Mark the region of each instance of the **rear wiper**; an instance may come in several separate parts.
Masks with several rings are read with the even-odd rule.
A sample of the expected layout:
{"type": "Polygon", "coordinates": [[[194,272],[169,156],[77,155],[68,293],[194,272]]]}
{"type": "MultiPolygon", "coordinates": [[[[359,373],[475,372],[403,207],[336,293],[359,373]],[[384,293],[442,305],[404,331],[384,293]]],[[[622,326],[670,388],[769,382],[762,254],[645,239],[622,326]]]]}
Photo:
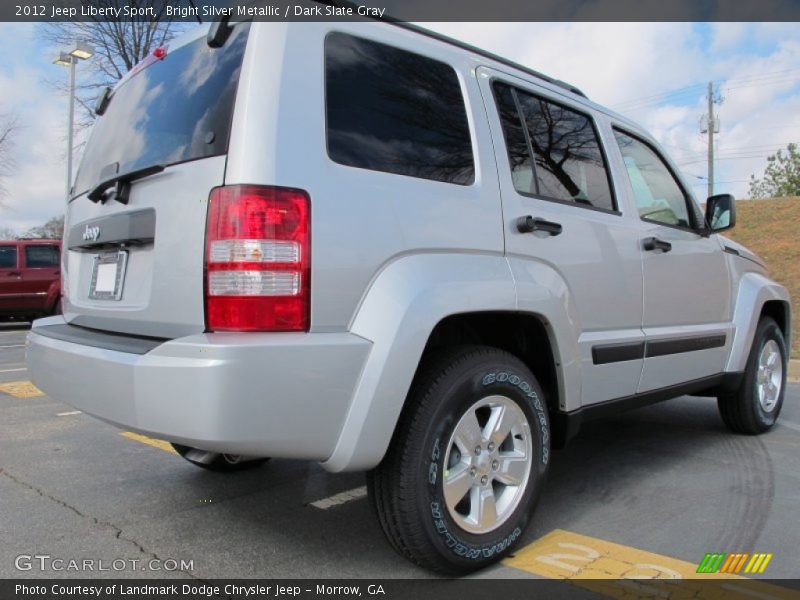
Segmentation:
{"type": "MultiPolygon", "coordinates": [[[[104,201],[110,198],[127,205],[131,182],[138,180],[163,171],[166,167],[161,164],[156,164],[127,172],[121,174],[117,173],[104,179],[91,189],[87,198],[93,202],[104,201]],[[107,194],[106,191],[113,186],[115,189],[111,194],[107,194]]],[[[112,165],[118,168],[118,164],[112,165]]]]}
{"type": "Polygon", "coordinates": [[[94,111],[97,116],[102,116],[105,112],[111,100],[112,91],[112,87],[105,87],[98,98],[95,107],[94,111]]]}

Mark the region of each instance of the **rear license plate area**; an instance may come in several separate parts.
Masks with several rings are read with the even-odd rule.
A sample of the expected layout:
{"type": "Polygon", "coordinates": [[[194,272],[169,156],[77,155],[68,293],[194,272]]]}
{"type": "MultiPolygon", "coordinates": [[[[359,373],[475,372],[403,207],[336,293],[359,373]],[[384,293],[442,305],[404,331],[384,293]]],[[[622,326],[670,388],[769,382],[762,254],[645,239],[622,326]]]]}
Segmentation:
{"type": "Polygon", "coordinates": [[[108,300],[117,301],[121,300],[127,264],[128,252],[121,250],[113,252],[102,253],[94,256],[93,260],[92,275],[89,291],[89,298],[97,300],[108,300]]]}

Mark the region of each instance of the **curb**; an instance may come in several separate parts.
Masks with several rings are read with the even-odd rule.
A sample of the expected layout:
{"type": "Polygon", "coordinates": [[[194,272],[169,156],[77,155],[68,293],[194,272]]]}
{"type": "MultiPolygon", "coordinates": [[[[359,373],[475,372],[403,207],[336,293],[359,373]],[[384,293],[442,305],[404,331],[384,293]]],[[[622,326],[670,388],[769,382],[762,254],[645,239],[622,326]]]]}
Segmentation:
{"type": "Polygon", "coordinates": [[[800,383],[800,359],[790,359],[789,363],[789,367],[787,377],[790,382],[800,383]]]}

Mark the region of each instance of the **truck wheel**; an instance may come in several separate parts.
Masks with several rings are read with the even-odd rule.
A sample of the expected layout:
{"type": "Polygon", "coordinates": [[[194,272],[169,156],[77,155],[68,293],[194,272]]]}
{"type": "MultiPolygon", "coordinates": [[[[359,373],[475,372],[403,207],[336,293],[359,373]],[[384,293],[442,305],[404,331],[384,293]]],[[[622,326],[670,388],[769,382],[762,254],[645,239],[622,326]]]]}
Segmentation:
{"type": "Polygon", "coordinates": [[[550,450],[549,420],[542,390],[530,370],[516,357],[499,349],[471,346],[448,350],[425,363],[416,377],[389,450],[382,463],[367,475],[369,494],[386,537],[399,553],[421,566],[449,574],[467,573],[486,566],[500,559],[522,536],[540,495],[547,470],[550,450]]]}
{"type": "Polygon", "coordinates": [[[219,472],[230,472],[251,469],[262,465],[270,459],[268,458],[252,458],[229,454],[212,452],[172,443],[171,444],[177,453],[183,458],[194,465],[209,470],[219,472]]]}
{"type": "Polygon", "coordinates": [[[775,423],[782,407],[786,383],[786,347],[784,338],[781,330],[773,319],[766,317],[761,319],[756,331],[742,382],[738,390],[718,396],[718,405],[721,416],[726,426],[734,432],[753,435],[762,433],[770,429],[775,423]]]}

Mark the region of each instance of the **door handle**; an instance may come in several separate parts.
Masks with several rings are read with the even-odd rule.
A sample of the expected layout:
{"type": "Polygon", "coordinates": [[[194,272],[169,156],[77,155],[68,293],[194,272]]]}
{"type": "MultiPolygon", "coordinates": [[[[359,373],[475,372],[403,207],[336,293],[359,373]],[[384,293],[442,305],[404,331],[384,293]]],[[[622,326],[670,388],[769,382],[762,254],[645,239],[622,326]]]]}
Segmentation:
{"type": "Polygon", "coordinates": [[[665,253],[671,251],[672,247],[671,243],[661,240],[655,237],[651,237],[643,240],[643,247],[645,251],[651,251],[660,250],[665,253]]]}
{"type": "Polygon", "coordinates": [[[556,236],[561,234],[563,230],[562,224],[538,218],[535,218],[530,215],[518,218],[516,224],[519,232],[524,233],[529,233],[537,231],[542,231],[547,233],[552,236],[556,236]]]}
{"type": "Polygon", "coordinates": [[[15,272],[13,271],[8,273],[8,276],[14,276],[21,277],[22,273],[20,272],[15,272]]]}

